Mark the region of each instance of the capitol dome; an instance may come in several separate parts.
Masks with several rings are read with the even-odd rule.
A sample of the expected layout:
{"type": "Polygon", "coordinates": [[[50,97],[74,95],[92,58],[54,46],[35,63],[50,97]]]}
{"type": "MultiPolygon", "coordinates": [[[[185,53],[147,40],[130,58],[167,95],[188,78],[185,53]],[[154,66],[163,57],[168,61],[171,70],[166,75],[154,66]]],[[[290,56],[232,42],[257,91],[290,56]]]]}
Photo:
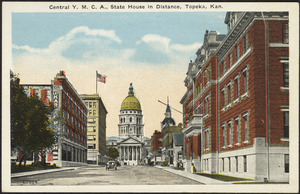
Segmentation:
{"type": "Polygon", "coordinates": [[[133,87],[131,82],[130,85],[128,95],[123,101],[121,106],[121,110],[136,110],[141,111],[141,106],[139,101],[135,96],[133,91],[133,87]]]}

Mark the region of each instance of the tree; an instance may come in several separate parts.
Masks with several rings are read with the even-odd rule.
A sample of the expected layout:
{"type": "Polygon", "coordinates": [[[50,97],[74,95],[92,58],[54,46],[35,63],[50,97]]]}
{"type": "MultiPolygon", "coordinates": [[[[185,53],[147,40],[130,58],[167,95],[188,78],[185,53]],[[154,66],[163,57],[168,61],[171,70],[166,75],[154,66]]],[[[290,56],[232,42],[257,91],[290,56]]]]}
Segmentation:
{"type": "Polygon", "coordinates": [[[36,96],[27,97],[23,89],[20,85],[20,79],[18,78],[11,72],[11,133],[12,143],[16,145],[21,148],[25,155],[21,159],[20,166],[23,160],[26,165],[26,156],[31,153],[44,150],[51,146],[54,142],[54,130],[49,127],[50,122],[49,120],[49,116],[53,110],[53,108],[46,105],[36,96]]]}
{"type": "Polygon", "coordinates": [[[119,150],[117,148],[113,147],[109,147],[107,151],[107,156],[113,160],[115,160],[118,156],[119,158],[119,150]]]}

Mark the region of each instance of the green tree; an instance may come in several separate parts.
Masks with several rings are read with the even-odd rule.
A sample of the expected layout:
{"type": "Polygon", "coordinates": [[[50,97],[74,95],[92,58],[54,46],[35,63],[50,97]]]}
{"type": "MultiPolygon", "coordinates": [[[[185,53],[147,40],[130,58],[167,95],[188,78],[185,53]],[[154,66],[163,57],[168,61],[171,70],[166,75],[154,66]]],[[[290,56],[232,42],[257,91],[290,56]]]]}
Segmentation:
{"type": "Polygon", "coordinates": [[[53,110],[53,108],[46,105],[36,96],[27,97],[23,89],[20,85],[20,81],[11,71],[11,133],[12,143],[16,145],[21,148],[24,153],[24,157],[21,157],[20,166],[23,160],[25,165],[26,161],[26,156],[31,153],[38,151],[43,153],[43,150],[48,149],[54,142],[54,136],[55,134],[53,129],[49,127],[50,122],[49,120],[49,116],[53,110]]]}
{"type": "Polygon", "coordinates": [[[117,148],[113,147],[109,147],[107,150],[107,156],[113,160],[115,160],[118,156],[119,158],[119,150],[117,148]]]}

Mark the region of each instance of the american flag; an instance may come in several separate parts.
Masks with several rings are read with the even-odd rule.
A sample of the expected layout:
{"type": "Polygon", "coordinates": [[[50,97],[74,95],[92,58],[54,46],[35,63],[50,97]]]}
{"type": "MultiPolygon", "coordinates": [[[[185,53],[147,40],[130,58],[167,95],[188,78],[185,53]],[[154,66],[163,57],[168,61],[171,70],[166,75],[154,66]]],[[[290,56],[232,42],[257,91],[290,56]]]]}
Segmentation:
{"type": "Polygon", "coordinates": [[[99,74],[96,70],[96,73],[97,81],[101,82],[106,83],[107,76],[105,75],[99,74]]]}

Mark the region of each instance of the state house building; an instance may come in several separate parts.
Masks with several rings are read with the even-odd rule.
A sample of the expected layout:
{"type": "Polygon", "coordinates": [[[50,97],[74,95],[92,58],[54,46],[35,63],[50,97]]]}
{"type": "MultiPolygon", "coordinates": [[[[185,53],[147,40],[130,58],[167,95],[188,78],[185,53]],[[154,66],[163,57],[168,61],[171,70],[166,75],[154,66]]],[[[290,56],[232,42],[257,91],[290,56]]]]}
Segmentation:
{"type": "Polygon", "coordinates": [[[289,181],[289,17],[287,12],[227,12],[224,23],[228,25],[228,35],[221,35],[214,31],[206,32],[203,45],[197,52],[197,58],[189,64],[185,85],[187,90],[181,100],[184,113],[183,121],[185,126],[183,130],[185,134],[185,162],[188,172],[193,162],[198,172],[218,173],[232,176],[250,178],[257,180],[289,181]]]}
{"type": "Polygon", "coordinates": [[[48,85],[30,84],[22,84],[24,90],[27,95],[37,95],[46,105],[50,102],[54,102],[54,110],[50,119],[54,120],[53,125],[55,131],[57,142],[53,145],[52,152],[46,156],[46,161],[61,166],[78,166],[85,165],[87,161],[87,108],[85,103],[71,83],[67,78],[64,71],[60,71],[52,81],[52,83],[48,85]],[[54,119],[62,116],[64,119],[54,119]]]}
{"type": "Polygon", "coordinates": [[[123,164],[128,165],[136,165],[141,163],[144,159],[146,150],[144,148],[145,137],[144,136],[144,130],[143,115],[141,105],[139,101],[136,97],[134,91],[133,86],[131,82],[129,89],[128,95],[123,101],[121,105],[120,113],[119,118],[118,132],[120,139],[117,145],[120,153],[119,155],[119,159],[123,164]]]}

